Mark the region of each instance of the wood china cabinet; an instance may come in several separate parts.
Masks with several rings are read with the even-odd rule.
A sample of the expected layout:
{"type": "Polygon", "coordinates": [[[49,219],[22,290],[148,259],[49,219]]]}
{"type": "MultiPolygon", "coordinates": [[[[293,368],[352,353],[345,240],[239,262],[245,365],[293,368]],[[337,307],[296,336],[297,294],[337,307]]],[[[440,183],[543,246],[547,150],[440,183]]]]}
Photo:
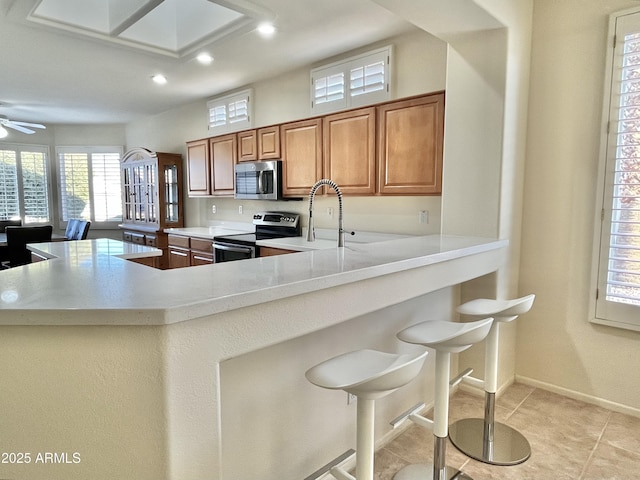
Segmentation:
{"type": "Polygon", "coordinates": [[[179,154],[155,152],[142,148],[136,148],[129,151],[122,157],[121,167],[123,217],[122,227],[124,241],[160,248],[164,251],[162,257],[154,257],[153,266],[168,269],[167,236],[164,232],[165,228],[184,227],[182,191],[182,158],[179,154]]]}

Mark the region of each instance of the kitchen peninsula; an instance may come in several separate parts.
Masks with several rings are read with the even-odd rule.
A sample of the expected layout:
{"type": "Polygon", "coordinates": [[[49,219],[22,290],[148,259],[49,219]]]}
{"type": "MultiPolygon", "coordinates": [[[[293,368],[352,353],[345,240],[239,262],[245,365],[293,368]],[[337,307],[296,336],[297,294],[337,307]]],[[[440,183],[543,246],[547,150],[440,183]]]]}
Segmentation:
{"type": "MultiPolygon", "coordinates": [[[[236,402],[224,402],[242,379],[231,375],[236,361],[274,346],[287,349],[287,343],[303,337],[316,344],[327,341],[324,332],[355,319],[364,319],[378,311],[417,300],[436,292],[496,271],[504,262],[508,241],[482,238],[432,235],[211,265],[161,271],[106,254],[76,255],[70,251],[41,250],[50,260],[0,273],[0,384],[7,393],[0,398],[2,451],[39,453],[44,451],[78,453],[79,462],[59,465],[23,464],[0,465],[1,477],[61,480],[123,478],[150,479],[227,479],[250,478],[236,469],[237,459],[257,466],[268,457],[274,471],[290,468],[301,479],[323,458],[312,458],[320,446],[299,441],[304,432],[299,425],[272,425],[268,417],[259,426],[243,420],[243,415],[227,417],[237,404],[275,395],[283,409],[287,398],[305,406],[305,394],[279,389],[280,371],[265,377],[274,388],[261,389],[258,384],[240,385],[248,391],[236,402]],[[241,435],[250,440],[264,432],[273,435],[268,444],[250,452],[234,449],[234,438],[241,435]],[[288,447],[306,449],[296,461],[289,458],[288,447]],[[269,450],[271,444],[278,445],[277,453],[269,450]]],[[[375,324],[389,339],[395,335],[398,318],[375,324]]],[[[302,379],[308,363],[300,358],[293,377],[302,379]]],[[[263,478],[273,478],[262,465],[263,478]]]]}

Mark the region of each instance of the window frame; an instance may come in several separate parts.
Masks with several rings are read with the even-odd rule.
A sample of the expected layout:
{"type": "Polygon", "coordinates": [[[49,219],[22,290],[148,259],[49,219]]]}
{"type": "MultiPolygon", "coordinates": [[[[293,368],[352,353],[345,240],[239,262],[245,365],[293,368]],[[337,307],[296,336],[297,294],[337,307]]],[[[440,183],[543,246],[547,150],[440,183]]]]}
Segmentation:
{"type": "Polygon", "coordinates": [[[344,110],[366,106],[391,100],[392,81],[393,45],[388,45],[334,62],[316,67],[310,70],[310,96],[311,114],[318,115],[337,112],[344,110]],[[360,68],[365,68],[381,61],[384,62],[384,88],[365,93],[353,93],[351,71],[360,68]],[[320,80],[339,73],[343,73],[344,89],[342,98],[318,103],[316,93],[316,83],[320,80]]]}
{"type": "Polygon", "coordinates": [[[208,127],[211,133],[218,135],[249,129],[253,127],[253,89],[249,88],[244,90],[214,98],[207,102],[208,127]],[[246,116],[243,120],[231,121],[229,115],[230,107],[235,104],[243,101],[247,101],[247,112],[246,116]],[[216,109],[224,109],[225,121],[221,124],[216,124],[211,121],[211,112],[216,109]]]}
{"type": "Polygon", "coordinates": [[[53,218],[54,205],[52,197],[52,186],[53,182],[52,178],[53,174],[51,170],[50,151],[48,145],[30,144],[25,144],[2,142],[0,145],[0,150],[11,150],[15,152],[16,156],[16,175],[18,186],[18,209],[19,215],[25,225],[49,224],[53,222],[53,218]],[[24,195],[24,178],[21,153],[26,152],[40,153],[44,156],[43,163],[45,169],[47,192],[46,196],[48,215],[48,219],[36,222],[27,222],[24,195]]]}
{"type": "Polygon", "coordinates": [[[618,122],[618,117],[614,115],[620,108],[620,82],[616,78],[614,72],[620,65],[617,47],[622,48],[624,41],[615,38],[619,33],[618,24],[634,15],[634,31],[640,33],[640,7],[636,7],[610,14],[607,41],[601,129],[601,134],[594,220],[591,284],[589,299],[589,322],[630,330],[640,331],[640,305],[632,305],[606,300],[606,288],[609,270],[610,254],[609,256],[614,192],[614,183],[618,130],[615,126],[618,122]]]}
{"type": "Polygon", "coordinates": [[[64,200],[62,184],[63,180],[62,164],[61,155],[68,154],[86,154],[88,162],[88,177],[89,181],[88,188],[91,201],[90,218],[92,229],[104,229],[113,230],[118,229],[118,225],[122,223],[122,204],[120,210],[120,219],[115,221],[95,221],[95,199],[92,179],[93,177],[93,164],[92,155],[109,154],[118,154],[118,198],[122,199],[121,172],[120,164],[124,151],[123,146],[116,146],[56,146],[55,164],[57,171],[57,183],[59,226],[60,229],[65,229],[69,220],[64,218],[64,200]]]}

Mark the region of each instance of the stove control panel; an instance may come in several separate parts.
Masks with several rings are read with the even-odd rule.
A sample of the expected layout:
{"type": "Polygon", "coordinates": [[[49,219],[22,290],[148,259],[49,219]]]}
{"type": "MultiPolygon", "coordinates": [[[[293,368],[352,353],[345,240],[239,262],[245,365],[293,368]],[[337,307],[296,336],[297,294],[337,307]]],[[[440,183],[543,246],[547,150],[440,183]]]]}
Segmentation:
{"type": "Polygon", "coordinates": [[[297,227],[300,220],[300,215],[296,213],[282,212],[258,212],[253,215],[253,225],[264,225],[273,226],[290,227],[294,228],[297,227]]]}

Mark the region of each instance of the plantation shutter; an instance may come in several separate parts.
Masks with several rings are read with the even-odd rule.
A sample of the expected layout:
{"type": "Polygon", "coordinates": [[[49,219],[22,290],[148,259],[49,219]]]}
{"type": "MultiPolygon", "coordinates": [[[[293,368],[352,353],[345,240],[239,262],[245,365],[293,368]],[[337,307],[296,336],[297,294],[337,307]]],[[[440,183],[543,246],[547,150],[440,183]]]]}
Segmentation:
{"type": "Polygon", "coordinates": [[[91,158],[92,182],[93,191],[94,217],[94,221],[101,222],[105,222],[122,221],[122,201],[120,185],[120,154],[114,153],[92,153],[91,158]]]}
{"type": "Polygon", "coordinates": [[[609,129],[606,148],[606,169],[601,224],[600,251],[595,321],[640,330],[640,13],[619,16],[615,20],[616,41],[612,59],[611,86],[609,105],[609,129]]]}
{"type": "Polygon", "coordinates": [[[84,153],[59,153],[61,192],[62,221],[67,221],[73,218],[81,218],[85,220],[90,220],[90,212],[91,202],[89,188],[89,161],[88,154],[84,153]]]}
{"type": "Polygon", "coordinates": [[[216,98],[207,102],[207,106],[209,114],[209,129],[217,134],[220,134],[252,127],[251,108],[251,104],[253,92],[251,88],[231,95],[216,98]]]}
{"type": "Polygon", "coordinates": [[[12,150],[0,150],[0,220],[5,220],[20,216],[18,183],[17,172],[17,158],[16,151],[12,150]]]}
{"type": "Polygon", "coordinates": [[[46,222],[50,220],[48,178],[46,157],[44,153],[22,150],[20,156],[24,204],[24,219],[25,223],[29,223],[46,222]]]}

